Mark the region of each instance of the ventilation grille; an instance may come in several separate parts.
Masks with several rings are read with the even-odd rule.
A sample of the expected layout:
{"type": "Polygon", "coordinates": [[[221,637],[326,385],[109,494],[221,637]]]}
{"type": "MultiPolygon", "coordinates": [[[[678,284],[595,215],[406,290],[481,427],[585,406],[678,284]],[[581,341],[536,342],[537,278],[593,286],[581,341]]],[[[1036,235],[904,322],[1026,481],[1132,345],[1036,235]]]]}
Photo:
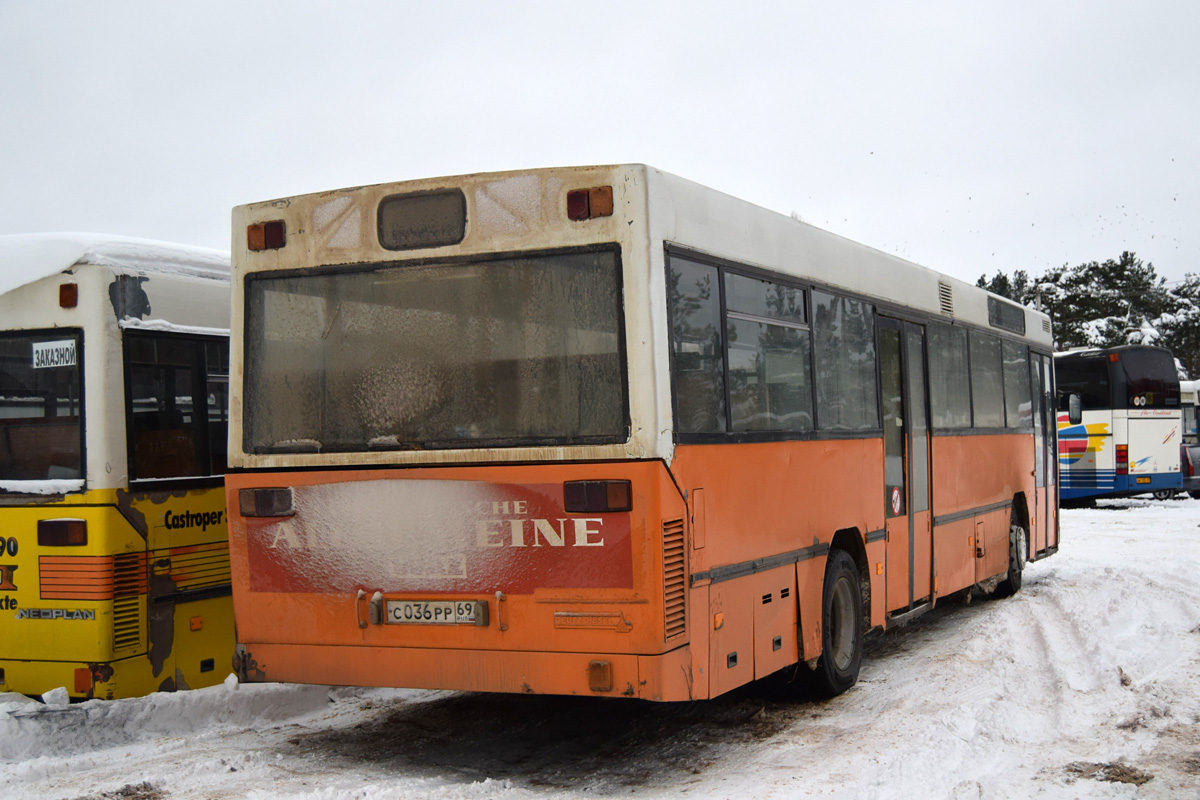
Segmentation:
{"type": "Polygon", "coordinates": [[[143,594],[147,591],[146,552],[122,554],[113,557],[113,585],[115,597],[143,594]]]}
{"type": "Polygon", "coordinates": [[[941,312],[948,315],[954,315],[954,306],[953,291],[951,285],[943,281],[939,281],[938,285],[939,303],[941,312]]]}
{"type": "Polygon", "coordinates": [[[116,555],[113,560],[113,585],[115,598],[113,604],[113,648],[116,655],[144,650],[143,633],[145,627],[143,620],[143,605],[148,583],[147,572],[147,553],[141,552],[116,555]]]}
{"type": "Polygon", "coordinates": [[[1043,319],[1042,322],[1043,331],[1048,334],[1051,333],[1051,324],[1049,319],[1043,319]]]}
{"type": "Polygon", "coordinates": [[[686,592],[684,524],[682,519],[664,521],[663,526],[664,611],[665,636],[667,640],[686,633],[686,592]]]}
{"type": "Polygon", "coordinates": [[[169,552],[171,577],[179,591],[193,590],[222,585],[228,585],[231,581],[228,542],[220,542],[201,545],[173,548],[169,552]]]}
{"type": "Polygon", "coordinates": [[[113,648],[115,653],[119,655],[128,652],[136,652],[142,649],[141,635],[144,628],[142,621],[142,596],[134,594],[116,599],[113,604],[114,621],[113,630],[113,648]]]}

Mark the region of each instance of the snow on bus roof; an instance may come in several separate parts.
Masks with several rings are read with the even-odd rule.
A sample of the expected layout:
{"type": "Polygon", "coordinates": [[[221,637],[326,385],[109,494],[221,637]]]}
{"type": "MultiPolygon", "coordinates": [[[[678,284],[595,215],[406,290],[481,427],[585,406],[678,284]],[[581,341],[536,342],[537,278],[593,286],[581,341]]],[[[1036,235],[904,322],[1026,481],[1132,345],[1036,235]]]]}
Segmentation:
{"type": "Polygon", "coordinates": [[[93,233],[40,233],[30,234],[0,235],[0,295],[43,278],[66,270],[77,264],[86,263],[139,272],[167,273],[209,279],[228,281],[230,277],[230,258],[228,252],[215,249],[136,238],[93,233]]]}

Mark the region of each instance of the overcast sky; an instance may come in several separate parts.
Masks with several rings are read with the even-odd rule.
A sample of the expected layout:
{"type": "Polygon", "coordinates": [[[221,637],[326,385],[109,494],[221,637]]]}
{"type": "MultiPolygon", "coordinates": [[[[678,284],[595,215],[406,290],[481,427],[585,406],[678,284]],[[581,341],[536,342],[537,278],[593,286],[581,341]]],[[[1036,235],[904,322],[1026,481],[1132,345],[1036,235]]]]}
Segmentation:
{"type": "Polygon", "coordinates": [[[1171,281],[1200,268],[1200,2],[1144,0],[915,2],[550,2],[308,2],[129,2],[0,0],[0,233],[89,230],[229,249],[229,209],[236,204],[347,186],[469,172],[594,163],[644,162],[968,280],[991,273],[1104,260],[1131,249],[1171,281]]]}

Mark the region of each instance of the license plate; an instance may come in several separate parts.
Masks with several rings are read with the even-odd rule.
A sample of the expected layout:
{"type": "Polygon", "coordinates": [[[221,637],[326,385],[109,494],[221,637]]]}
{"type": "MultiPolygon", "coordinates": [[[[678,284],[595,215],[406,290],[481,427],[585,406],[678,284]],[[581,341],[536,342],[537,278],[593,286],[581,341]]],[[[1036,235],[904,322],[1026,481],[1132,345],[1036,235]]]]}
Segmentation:
{"type": "Polygon", "coordinates": [[[481,615],[479,609],[480,604],[474,601],[396,600],[386,600],[385,622],[389,624],[475,625],[486,625],[486,613],[481,615]]]}
{"type": "Polygon", "coordinates": [[[1147,484],[1151,482],[1150,477],[1136,477],[1136,483],[1141,484],[1147,484]]]}

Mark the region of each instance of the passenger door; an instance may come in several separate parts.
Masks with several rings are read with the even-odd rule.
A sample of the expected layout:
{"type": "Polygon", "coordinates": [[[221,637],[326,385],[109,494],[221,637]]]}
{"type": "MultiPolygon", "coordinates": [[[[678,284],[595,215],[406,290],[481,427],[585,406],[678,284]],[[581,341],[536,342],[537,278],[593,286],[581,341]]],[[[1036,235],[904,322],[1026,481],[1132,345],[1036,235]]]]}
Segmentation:
{"type": "Polygon", "coordinates": [[[933,550],[930,499],[929,421],[926,390],[925,331],[921,325],[881,317],[879,321],[881,386],[884,431],[885,483],[885,509],[887,540],[887,610],[893,611],[911,608],[932,597],[933,550]]]}

